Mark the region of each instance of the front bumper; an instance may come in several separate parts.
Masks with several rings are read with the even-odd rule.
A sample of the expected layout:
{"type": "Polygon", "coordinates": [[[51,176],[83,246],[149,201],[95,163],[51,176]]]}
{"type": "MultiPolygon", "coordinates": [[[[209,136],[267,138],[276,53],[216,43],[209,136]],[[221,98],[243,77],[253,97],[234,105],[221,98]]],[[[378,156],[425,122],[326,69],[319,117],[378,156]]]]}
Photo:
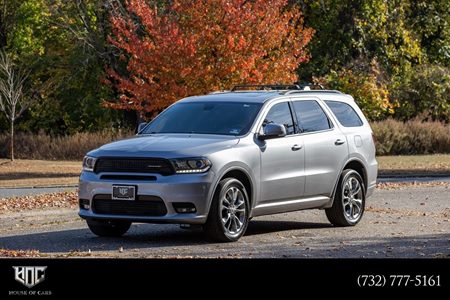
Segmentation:
{"type": "MultiPolygon", "coordinates": [[[[100,175],[109,175],[105,173],[101,174],[97,174],[90,172],[83,172],[80,177],[79,190],[79,199],[88,200],[90,205],[89,209],[79,209],[79,216],[85,219],[94,219],[125,220],[133,222],[157,223],[198,224],[204,224],[206,221],[214,187],[215,175],[211,169],[209,172],[197,174],[178,174],[166,176],[151,174],[157,178],[153,181],[111,180],[100,179],[100,175]],[[162,216],[156,216],[96,213],[93,209],[93,200],[96,195],[111,195],[113,185],[133,185],[137,187],[136,196],[156,196],[162,199],[168,212],[162,216]],[[196,213],[177,213],[172,203],[181,202],[194,204],[196,209],[196,213]]],[[[128,175],[141,175],[133,173],[128,175]]],[[[113,200],[116,201],[124,201],[122,200],[113,200]]],[[[122,173],[119,175],[127,175],[122,173]]]]}

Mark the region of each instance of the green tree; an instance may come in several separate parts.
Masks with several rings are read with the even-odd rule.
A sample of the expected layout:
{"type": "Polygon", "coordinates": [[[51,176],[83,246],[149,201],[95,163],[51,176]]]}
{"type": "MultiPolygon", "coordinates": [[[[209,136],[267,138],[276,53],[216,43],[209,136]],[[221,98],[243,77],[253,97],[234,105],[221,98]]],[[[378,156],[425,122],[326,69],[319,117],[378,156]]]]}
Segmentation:
{"type": "Polygon", "coordinates": [[[407,21],[419,39],[421,48],[426,55],[429,63],[434,64],[440,64],[450,68],[450,5],[448,0],[413,0],[415,1],[410,1],[411,5],[407,21]]]}
{"type": "Polygon", "coordinates": [[[368,114],[370,119],[379,119],[392,114],[394,109],[399,109],[394,115],[398,118],[406,119],[428,111],[433,119],[448,119],[446,111],[448,106],[445,89],[446,69],[440,69],[433,65],[449,66],[450,56],[450,5],[444,0],[419,1],[407,0],[373,0],[338,1],[334,0],[299,0],[305,12],[305,25],[313,27],[316,31],[315,37],[310,44],[311,60],[299,69],[300,78],[310,81],[313,77],[332,88],[340,88],[343,92],[353,93],[368,114]],[[439,73],[442,77],[442,82],[438,81],[439,73]],[[373,110],[377,105],[379,109],[373,110]]]}
{"type": "Polygon", "coordinates": [[[374,59],[380,63],[381,71],[393,77],[402,76],[405,72],[409,72],[414,65],[419,64],[422,60],[422,54],[419,41],[406,22],[410,9],[409,1],[401,0],[386,1],[382,0],[357,0],[353,1],[325,0],[299,0],[305,12],[305,25],[312,27],[317,31],[310,45],[311,61],[299,70],[301,77],[307,80],[315,76],[322,76],[333,70],[338,71],[354,61],[364,59],[369,63],[374,59]]]}
{"type": "Polygon", "coordinates": [[[425,120],[429,120],[450,121],[450,68],[436,65],[423,65],[418,67],[407,77],[403,78],[403,83],[393,90],[393,99],[395,99],[397,108],[395,112],[395,117],[402,120],[406,120],[421,116],[425,120]]]}
{"type": "MultiPolygon", "coordinates": [[[[1,0],[0,5],[4,8],[0,13],[0,40],[4,36],[3,48],[10,54],[16,64],[26,66],[31,69],[29,79],[30,85],[34,87],[34,95],[39,99],[23,116],[19,126],[20,130],[30,130],[35,132],[41,130],[58,134],[70,134],[80,131],[101,129],[121,125],[124,114],[101,107],[101,101],[112,97],[113,92],[108,86],[101,84],[104,66],[112,64],[115,58],[114,49],[108,45],[106,39],[109,28],[109,13],[113,11],[112,4],[121,2],[113,0],[77,0],[73,1],[61,0],[1,0]]],[[[0,119],[0,128],[6,128],[5,122],[0,119]]]]}

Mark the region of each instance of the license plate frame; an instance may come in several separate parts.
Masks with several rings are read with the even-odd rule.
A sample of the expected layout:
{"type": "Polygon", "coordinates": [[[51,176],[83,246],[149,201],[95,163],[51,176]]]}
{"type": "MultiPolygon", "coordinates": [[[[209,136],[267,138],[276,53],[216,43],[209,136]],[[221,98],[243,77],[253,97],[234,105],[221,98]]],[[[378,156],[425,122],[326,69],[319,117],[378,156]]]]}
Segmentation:
{"type": "Polygon", "coordinates": [[[112,200],[123,200],[132,201],[136,200],[136,186],[130,185],[113,185],[112,188],[112,200]]]}

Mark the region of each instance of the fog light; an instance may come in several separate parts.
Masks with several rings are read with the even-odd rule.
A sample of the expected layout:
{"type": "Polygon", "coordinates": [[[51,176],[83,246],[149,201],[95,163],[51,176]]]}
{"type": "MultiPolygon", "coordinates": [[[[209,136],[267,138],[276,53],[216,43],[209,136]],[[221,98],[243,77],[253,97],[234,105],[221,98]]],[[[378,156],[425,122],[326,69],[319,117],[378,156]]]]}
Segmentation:
{"type": "Polygon", "coordinates": [[[80,209],[89,210],[90,208],[90,201],[87,199],[80,199],[79,201],[79,205],[80,209]]]}
{"type": "Polygon", "coordinates": [[[173,206],[176,212],[179,213],[194,213],[196,212],[196,208],[194,204],[192,203],[173,203],[173,206]]]}

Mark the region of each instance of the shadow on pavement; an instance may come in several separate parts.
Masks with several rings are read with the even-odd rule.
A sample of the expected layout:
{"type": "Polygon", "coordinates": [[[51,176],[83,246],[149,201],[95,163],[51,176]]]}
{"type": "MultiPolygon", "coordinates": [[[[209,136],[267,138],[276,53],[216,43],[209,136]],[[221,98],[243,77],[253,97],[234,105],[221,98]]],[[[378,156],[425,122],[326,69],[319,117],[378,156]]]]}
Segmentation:
{"type": "MultiPolygon", "coordinates": [[[[4,237],[0,237],[0,248],[12,250],[38,250],[43,253],[79,251],[103,251],[116,250],[121,247],[138,249],[143,248],[150,248],[182,246],[190,246],[210,244],[215,243],[208,241],[201,229],[189,230],[184,230],[175,225],[139,224],[132,226],[129,232],[122,237],[114,238],[98,237],[91,233],[89,229],[75,229],[59,231],[53,231],[4,237]]],[[[285,221],[251,221],[247,230],[246,236],[293,230],[326,228],[332,226],[328,224],[285,221]]]]}
{"type": "Polygon", "coordinates": [[[315,223],[307,222],[287,221],[283,221],[273,220],[269,221],[263,220],[252,220],[249,224],[245,236],[249,236],[263,234],[278,232],[293,230],[310,229],[316,229],[329,228],[334,226],[329,223],[315,223]]]}
{"type": "Polygon", "coordinates": [[[339,229],[325,223],[313,223],[286,221],[251,221],[246,236],[236,243],[223,244],[219,247],[208,241],[201,230],[183,230],[174,225],[138,224],[133,226],[127,234],[120,238],[103,238],[93,235],[87,228],[37,233],[4,237],[0,237],[0,248],[11,250],[38,250],[42,253],[85,251],[91,250],[94,254],[98,251],[117,251],[121,248],[143,250],[142,254],[152,256],[151,250],[163,247],[181,247],[170,251],[175,255],[182,255],[189,253],[200,256],[207,254],[224,255],[228,253],[241,253],[243,258],[249,250],[247,242],[250,242],[254,257],[334,257],[338,258],[349,257],[441,257],[446,258],[450,257],[450,234],[423,235],[400,237],[383,236],[373,237],[366,237],[336,236],[335,230],[345,230],[345,228],[339,229]],[[284,231],[292,231],[293,238],[288,236],[281,240],[275,236],[265,237],[264,241],[252,240],[252,236],[275,233],[284,231]],[[293,243],[300,242],[300,246],[293,243]]]}

